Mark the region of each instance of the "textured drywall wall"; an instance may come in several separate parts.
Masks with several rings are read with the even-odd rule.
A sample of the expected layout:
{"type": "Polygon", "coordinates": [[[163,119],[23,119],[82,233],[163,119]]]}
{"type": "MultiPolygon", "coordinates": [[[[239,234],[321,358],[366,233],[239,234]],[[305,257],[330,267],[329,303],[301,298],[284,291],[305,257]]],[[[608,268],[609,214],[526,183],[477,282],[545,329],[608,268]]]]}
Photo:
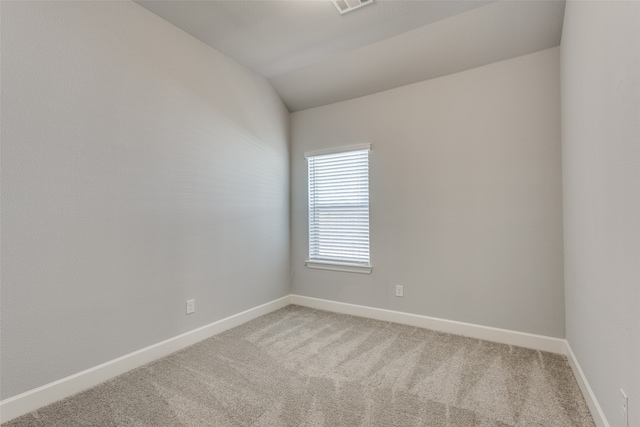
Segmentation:
{"type": "Polygon", "coordinates": [[[357,99],[291,114],[292,220],[292,249],[293,293],[303,295],[564,338],[564,321],[560,123],[559,48],[552,49],[357,99]],[[371,142],[370,165],[370,210],[372,275],[306,269],[304,262],[308,252],[306,163],[303,155],[306,151],[371,142]],[[404,284],[404,298],[394,297],[394,284],[404,284]]]}
{"type": "Polygon", "coordinates": [[[2,288],[1,397],[7,398],[290,293],[289,240],[288,113],[267,81],[132,2],[1,2],[2,80],[2,288]],[[185,300],[196,299],[196,314],[185,316],[185,300]]]}
{"type": "Polygon", "coordinates": [[[640,2],[581,2],[567,1],[562,44],[562,118],[566,315],[567,338],[611,426],[624,426],[620,389],[624,389],[629,398],[629,426],[640,426],[640,2]]]}

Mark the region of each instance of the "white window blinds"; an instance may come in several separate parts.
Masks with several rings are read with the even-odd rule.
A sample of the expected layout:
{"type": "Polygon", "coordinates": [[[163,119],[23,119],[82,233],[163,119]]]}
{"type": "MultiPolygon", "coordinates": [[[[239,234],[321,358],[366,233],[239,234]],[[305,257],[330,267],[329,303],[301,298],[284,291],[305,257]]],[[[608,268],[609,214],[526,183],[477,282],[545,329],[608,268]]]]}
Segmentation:
{"type": "Polygon", "coordinates": [[[369,145],[345,151],[319,154],[310,153],[306,155],[308,162],[309,222],[309,262],[366,267],[370,267],[369,234],[369,145]]]}

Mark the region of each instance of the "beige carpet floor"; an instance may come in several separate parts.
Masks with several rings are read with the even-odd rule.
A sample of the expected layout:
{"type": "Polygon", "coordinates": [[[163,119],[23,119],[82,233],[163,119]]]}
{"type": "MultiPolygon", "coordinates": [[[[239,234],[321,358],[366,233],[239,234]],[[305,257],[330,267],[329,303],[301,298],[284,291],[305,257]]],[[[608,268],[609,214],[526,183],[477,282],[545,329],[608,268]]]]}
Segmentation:
{"type": "Polygon", "coordinates": [[[595,426],[565,356],[456,336],[417,328],[290,305],[83,392],[9,422],[2,426],[371,426],[487,427],[491,426],[546,427],[595,426]]]}

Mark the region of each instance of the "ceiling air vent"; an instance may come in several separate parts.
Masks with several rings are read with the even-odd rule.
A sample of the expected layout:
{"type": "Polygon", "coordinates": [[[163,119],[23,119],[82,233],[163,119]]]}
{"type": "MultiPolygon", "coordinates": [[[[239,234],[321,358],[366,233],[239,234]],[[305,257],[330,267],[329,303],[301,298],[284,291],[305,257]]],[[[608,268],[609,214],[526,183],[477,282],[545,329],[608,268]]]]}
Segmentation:
{"type": "Polygon", "coordinates": [[[331,0],[334,5],[340,14],[344,14],[366,5],[372,4],[374,0],[331,0]]]}

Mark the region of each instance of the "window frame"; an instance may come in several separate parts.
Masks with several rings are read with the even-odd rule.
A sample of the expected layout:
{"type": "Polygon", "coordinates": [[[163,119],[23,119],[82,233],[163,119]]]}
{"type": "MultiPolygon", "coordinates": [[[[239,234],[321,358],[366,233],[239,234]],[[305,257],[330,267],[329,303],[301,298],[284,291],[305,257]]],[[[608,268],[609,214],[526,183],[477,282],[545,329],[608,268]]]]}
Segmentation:
{"type": "Polygon", "coordinates": [[[370,221],[370,158],[371,144],[361,144],[359,145],[350,146],[307,152],[303,154],[307,162],[307,233],[308,239],[307,243],[308,257],[305,264],[308,268],[346,272],[368,274],[372,272],[371,253],[371,241],[370,236],[371,232],[370,221]],[[312,236],[311,207],[311,197],[312,197],[309,159],[321,156],[339,154],[367,150],[367,193],[366,202],[367,206],[366,229],[368,258],[367,262],[356,262],[345,260],[331,260],[313,259],[312,254],[311,240],[312,236]]]}

